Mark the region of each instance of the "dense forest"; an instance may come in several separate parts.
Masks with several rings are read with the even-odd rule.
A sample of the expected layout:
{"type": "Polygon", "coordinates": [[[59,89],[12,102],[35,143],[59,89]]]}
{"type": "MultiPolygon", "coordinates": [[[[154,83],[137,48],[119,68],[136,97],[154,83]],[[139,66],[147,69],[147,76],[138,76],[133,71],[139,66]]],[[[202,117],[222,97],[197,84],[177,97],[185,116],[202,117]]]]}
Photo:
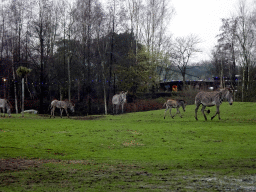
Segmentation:
{"type": "Polygon", "coordinates": [[[221,81],[227,77],[231,80],[231,84],[241,96],[241,101],[250,101],[251,96],[255,94],[255,69],[256,57],[255,51],[256,45],[256,11],[247,5],[244,1],[240,1],[238,11],[231,18],[223,18],[220,33],[217,37],[217,44],[212,50],[212,59],[208,61],[202,61],[198,63],[191,63],[191,57],[202,51],[197,48],[201,40],[195,35],[174,38],[168,32],[168,27],[174,14],[174,9],[168,0],[109,0],[106,5],[97,0],[78,0],[72,1],[60,0],[56,1],[52,0],[5,0],[0,5],[0,74],[1,98],[6,98],[15,101],[15,107],[17,112],[18,101],[21,97],[21,79],[25,79],[25,99],[28,103],[33,101],[42,114],[46,112],[51,99],[66,99],[85,103],[87,114],[92,114],[91,109],[96,102],[105,106],[105,114],[113,95],[123,90],[129,91],[129,94],[134,96],[138,93],[144,93],[155,92],[160,82],[177,78],[181,79],[184,83],[188,79],[208,79],[214,76],[220,77],[222,87],[225,83],[221,81]]]}

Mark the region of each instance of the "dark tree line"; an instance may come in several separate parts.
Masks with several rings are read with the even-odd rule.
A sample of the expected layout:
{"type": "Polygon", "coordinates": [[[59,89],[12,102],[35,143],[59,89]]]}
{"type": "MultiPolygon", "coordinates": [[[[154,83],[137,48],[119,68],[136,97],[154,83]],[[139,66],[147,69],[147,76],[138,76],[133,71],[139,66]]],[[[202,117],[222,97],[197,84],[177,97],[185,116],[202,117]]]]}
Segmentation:
{"type": "MultiPolygon", "coordinates": [[[[166,32],[174,12],[173,8],[168,4],[169,0],[109,0],[106,5],[102,5],[99,0],[77,0],[71,3],[65,0],[57,1],[53,0],[5,0],[0,7],[0,56],[1,96],[14,101],[14,108],[17,113],[21,96],[21,79],[16,72],[19,67],[26,67],[32,71],[24,77],[25,98],[38,102],[40,113],[44,113],[52,99],[66,99],[81,102],[86,106],[86,113],[90,114],[95,101],[104,106],[105,115],[109,110],[108,106],[114,93],[124,90],[134,95],[139,92],[148,92],[155,89],[161,80],[171,77],[177,67],[185,83],[185,77],[189,72],[190,58],[200,51],[197,47],[201,40],[196,36],[179,37],[174,40],[166,32]]],[[[213,60],[207,62],[215,75],[222,77],[227,76],[231,78],[234,86],[236,82],[236,74],[240,74],[241,84],[241,97],[244,101],[250,97],[250,90],[254,90],[255,70],[255,31],[256,23],[255,10],[248,11],[242,0],[239,5],[238,13],[231,18],[224,19],[218,38],[218,43],[213,52],[213,60]]]]}
{"type": "Polygon", "coordinates": [[[25,95],[27,99],[39,100],[40,113],[44,113],[51,99],[64,99],[80,101],[84,101],[88,107],[86,112],[90,115],[92,102],[103,99],[106,114],[108,110],[107,106],[112,95],[122,90],[127,90],[134,94],[138,91],[145,91],[156,82],[155,68],[157,59],[162,47],[167,16],[173,14],[162,5],[167,5],[166,0],[154,0],[144,3],[138,0],[109,0],[107,6],[103,7],[99,1],[85,0],[77,0],[72,4],[67,1],[39,0],[24,1],[20,0],[9,0],[1,4],[0,27],[0,56],[1,78],[6,80],[1,82],[4,97],[15,101],[15,108],[17,112],[20,95],[20,77],[17,76],[16,71],[19,67],[27,67],[33,71],[25,77],[25,95]],[[153,5],[162,6],[162,13],[157,15],[153,5]],[[158,49],[153,49],[156,40],[158,49]],[[146,13],[150,17],[143,17],[146,13]],[[126,7],[127,4],[134,5],[126,7]]]}

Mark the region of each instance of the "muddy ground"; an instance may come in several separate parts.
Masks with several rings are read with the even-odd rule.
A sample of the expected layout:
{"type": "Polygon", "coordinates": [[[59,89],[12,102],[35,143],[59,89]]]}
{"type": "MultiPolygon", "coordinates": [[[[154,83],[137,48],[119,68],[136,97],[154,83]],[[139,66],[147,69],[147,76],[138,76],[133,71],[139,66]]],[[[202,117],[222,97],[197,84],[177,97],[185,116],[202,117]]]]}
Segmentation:
{"type": "MultiPolygon", "coordinates": [[[[151,191],[158,190],[163,191],[171,189],[173,191],[237,191],[256,191],[256,175],[240,176],[229,176],[213,174],[197,175],[188,171],[184,172],[184,170],[180,171],[170,170],[170,174],[165,170],[162,174],[160,169],[158,173],[151,173],[138,166],[124,168],[124,164],[122,167],[118,167],[102,171],[96,170],[90,172],[83,170],[85,176],[93,178],[93,183],[101,182],[106,178],[106,184],[113,182],[127,182],[127,185],[118,186],[119,188],[127,190],[132,189],[142,190],[148,189],[151,191]],[[135,185],[131,183],[137,183],[135,185]],[[153,183],[149,181],[154,181],[153,183]]],[[[64,160],[51,160],[29,159],[0,159],[0,187],[16,184],[14,182],[19,182],[19,178],[13,179],[16,177],[7,177],[5,173],[9,173],[29,170],[44,169],[42,165],[48,163],[60,163],[69,165],[86,163],[82,160],[62,161],[64,160]]],[[[64,177],[70,176],[70,172],[64,177]]],[[[74,172],[72,177],[76,176],[74,172]]],[[[28,185],[31,182],[27,181],[28,185]]],[[[94,187],[92,185],[88,187],[94,187]]]]}

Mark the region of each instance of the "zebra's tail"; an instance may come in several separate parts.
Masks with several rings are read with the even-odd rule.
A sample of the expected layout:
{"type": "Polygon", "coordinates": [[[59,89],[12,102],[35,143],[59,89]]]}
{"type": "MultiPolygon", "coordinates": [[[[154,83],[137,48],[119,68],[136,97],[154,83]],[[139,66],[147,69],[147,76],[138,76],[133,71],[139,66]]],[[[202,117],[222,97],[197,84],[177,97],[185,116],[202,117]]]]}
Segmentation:
{"type": "Polygon", "coordinates": [[[48,112],[51,111],[53,106],[50,104],[48,107],[48,112]]]}

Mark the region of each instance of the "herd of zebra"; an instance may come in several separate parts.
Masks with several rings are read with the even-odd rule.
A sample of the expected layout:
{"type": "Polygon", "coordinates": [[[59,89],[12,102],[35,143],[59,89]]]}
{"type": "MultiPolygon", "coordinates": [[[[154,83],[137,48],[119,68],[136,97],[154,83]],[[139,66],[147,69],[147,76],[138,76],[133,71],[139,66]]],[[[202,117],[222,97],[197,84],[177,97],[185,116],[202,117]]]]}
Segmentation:
{"type": "MultiPolygon", "coordinates": [[[[224,88],[226,89],[220,89],[219,91],[215,91],[209,92],[202,91],[197,94],[195,98],[195,103],[196,107],[195,112],[195,119],[198,120],[197,116],[197,112],[199,108],[200,104],[202,107],[201,111],[205,119],[206,120],[208,119],[207,118],[205,114],[205,108],[207,107],[216,106],[216,113],[211,117],[211,121],[218,113],[219,121],[220,119],[220,113],[219,108],[223,100],[226,99],[229,103],[231,106],[233,102],[232,90],[228,88],[224,88]]],[[[163,107],[166,107],[164,115],[164,119],[165,119],[166,113],[169,109],[170,115],[173,119],[175,115],[180,114],[179,108],[182,107],[183,111],[185,112],[186,105],[186,101],[182,100],[179,100],[169,99],[164,103],[163,107]],[[171,112],[172,108],[176,108],[176,114],[172,116],[171,112]]],[[[56,108],[60,108],[60,115],[62,118],[63,108],[69,118],[68,107],[73,113],[74,111],[75,105],[72,103],[68,101],[63,101],[53,100],[50,105],[51,113],[50,117],[54,117],[54,112],[56,108]]],[[[115,111],[117,115],[119,108],[120,104],[121,105],[122,111],[123,114],[124,105],[126,102],[126,96],[128,92],[123,91],[118,94],[114,95],[112,99],[113,109],[113,115],[115,111]]],[[[9,101],[5,99],[0,99],[0,113],[2,108],[3,116],[5,116],[5,108],[10,118],[11,114],[11,105],[9,101]]],[[[211,110],[207,110],[208,114],[211,110]]],[[[182,117],[182,115],[179,116],[182,117]]]]}

